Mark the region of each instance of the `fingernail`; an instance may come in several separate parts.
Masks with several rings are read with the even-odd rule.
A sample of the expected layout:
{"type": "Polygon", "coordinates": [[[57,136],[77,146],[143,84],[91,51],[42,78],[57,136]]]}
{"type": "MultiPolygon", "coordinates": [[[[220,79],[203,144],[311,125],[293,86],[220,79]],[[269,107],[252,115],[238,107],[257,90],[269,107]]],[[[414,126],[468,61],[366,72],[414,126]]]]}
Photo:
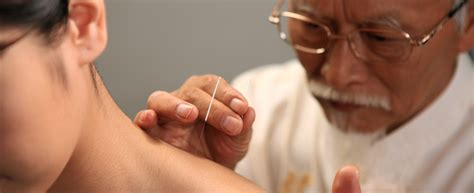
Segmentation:
{"type": "Polygon", "coordinates": [[[231,109],[240,114],[243,114],[245,110],[246,105],[245,104],[242,100],[235,98],[233,100],[232,98],[230,105],[231,109]]]}
{"type": "Polygon", "coordinates": [[[333,191],[331,192],[338,193],[346,192],[349,193],[360,193],[359,175],[358,170],[357,168],[351,165],[347,165],[349,166],[345,166],[338,171],[334,179],[333,184],[333,191]]]}
{"type": "MultiPolygon", "coordinates": [[[[359,169],[357,167],[353,166],[349,166],[347,167],[349,171],[351,170],[355,170],[355,172],[353,172],[353,178],[350,179],[350,191],[347,192],[358,192],[359,188],[360,190],[359,177],[359,169]]],[[[349,173],[350,175],[350,172],[349,173]]]]}
{"type": "Polygon", "coordinates": [[[177,114],[180,118],[185,119],[189,118],[190,115],[192,111],[192,106],[191,106],[187,104],[179,104],[177,108],[177,114]]]}
{"type": "Polygon", "coordinates": [[[143,116],[141,120],[143,123],[147,123],[150,122],[150,121],[152,118],[151,112],[147,111],[145,111],[143,116]]]}
{"type": "Polygon", "coordinates": [[[241,120],[237,118],[231,116],[227,116],[222,122],[221,127],[229,133],[227,134],[238,134],[240,131],[243,124],[241,120]]]}

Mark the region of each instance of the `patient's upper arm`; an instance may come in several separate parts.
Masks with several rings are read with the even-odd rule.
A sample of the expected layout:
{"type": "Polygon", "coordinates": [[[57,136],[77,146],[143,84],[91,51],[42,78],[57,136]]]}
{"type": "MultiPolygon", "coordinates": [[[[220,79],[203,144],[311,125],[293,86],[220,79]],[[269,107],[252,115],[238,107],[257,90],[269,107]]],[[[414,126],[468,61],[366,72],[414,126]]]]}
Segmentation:
{"type": "Polygon", "coordinates": [[[170,173],[165,174],[169,178],[160,178],[169,180],[166,190],[172,190],[182,192],[223,192],[230,193],[234,192],[239,193],[245,192],[246,193],[256,193],[265,192],[264,190],[245,178],[232,171],[205,158],[195,156],[180,150],[175,149],[166,161],[165,166],[170,173]]]}

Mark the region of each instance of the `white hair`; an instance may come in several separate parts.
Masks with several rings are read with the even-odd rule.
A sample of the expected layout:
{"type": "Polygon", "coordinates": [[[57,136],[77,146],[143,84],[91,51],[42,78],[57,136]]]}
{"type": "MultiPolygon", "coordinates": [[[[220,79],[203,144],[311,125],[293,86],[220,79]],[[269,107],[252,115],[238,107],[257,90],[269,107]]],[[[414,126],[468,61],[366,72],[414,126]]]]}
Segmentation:
{"type": "MultiPolygon", "coordinates": [[[[467,10],[466,5],[463,6],[459,12],[455,14],[453,19],[454,19],[458,27],[458,30],[461,32],[463,32],[465,27],[465,21],[467,14],[467,10]]],[[[463,0],[454,0],[453,3],[453,8],[460,4],[463,0]]]]}
{"type": "Polygon", "coordinates": [[[380,96],[372,95],[365,93],[342,92],[322,82],[314,80],[310,80],[308,85],[309,89],[314,96],[322,98],[327,100],[352,104],[369,107],[382,109],[387,111],[391,111],[391,106],[388,97],[384,96],[380,96]]]}
{"type": "MultiPolygon", "coordinates": [[[[310,80],[308,86],[309,89],[313,95],[313,96],[330,101],[362,106],[367,107],[379,109],[387,111],[391,111],[392,108],[388,97],[384,96],[379,96],[371,94],[366,93],[344,92],[337,90],[329,85],[320,81],[314,80],[310,80]]],[[[350,113],[333,109],[329,109],[326,115],[331,125],[335,128],[348,134],[352,132],[358,133],[359,131],[363,131],[364,129],[356,127],[350,123],[350,113]]],[[[384,134],[387,130],[385,125],[379,128],[374,130],[371,133],[377,134],[379,136],[378,134],[384,134]]]]}

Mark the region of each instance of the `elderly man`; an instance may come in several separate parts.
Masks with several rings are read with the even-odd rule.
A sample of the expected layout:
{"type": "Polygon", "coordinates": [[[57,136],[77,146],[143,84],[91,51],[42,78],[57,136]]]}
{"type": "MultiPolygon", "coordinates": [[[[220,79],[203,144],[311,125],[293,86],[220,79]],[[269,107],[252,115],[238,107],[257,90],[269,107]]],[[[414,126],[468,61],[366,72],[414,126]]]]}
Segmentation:
{"type": "Polygon", "coordinates": [[[178,90],[172,93],[156,92],[150,96],[148,103],[150,109],[137,114],[136,123],[147,129],[154,135],[184,149],[207,157],[237,171],[272,192],[329,192],[337,169],[349,164],[356,166],[359,172],[352,167],[344,167],[346,179],[333,182],[348,192],[386,192],[474,192],[474,169],[473,154],[474,122],[473,63],[466,53],[474,44],[474,3],[463,0],[388,0],[384,1],[368,0],[291,0],[287,3],[280,0],[273,10],[269,20],[277,26],[280,38],[289,43],[294,49],[299,61],[290,61],[284,64],[265,66],[247,72],[238,77],[233,84],[240,92],[223,82],[215,89],[218,78],[212,75],[192,77],[178,90]],[[216,92],[207,123],[208,127],[201,131],[214,90],[216,92]],[[190,130],[173,129],[176,124],[186,124],[190,130]],[[250,127],[255,117],[254,108],[258,115],[252,131],[250,127]],[[207,143],[198,143],[202,138],[207,143]]]}

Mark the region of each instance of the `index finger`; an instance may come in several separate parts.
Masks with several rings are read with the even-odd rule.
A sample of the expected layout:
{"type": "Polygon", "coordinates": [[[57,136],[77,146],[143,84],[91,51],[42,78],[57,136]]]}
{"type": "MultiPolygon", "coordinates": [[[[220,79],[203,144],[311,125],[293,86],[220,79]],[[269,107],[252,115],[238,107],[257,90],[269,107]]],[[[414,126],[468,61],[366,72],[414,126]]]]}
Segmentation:
{"type": "Polygon", "coordinates": [[[193,105],[166,92],[162,91],[156,91],[150,95],[148,99],[147,104],[148,109],[154,110],[158,117],[165,117],[171,120],[178,121],[185,123],[190,123],[195,121],[198,116],[198,109],[193,105]]]}
{"type": "Polygon", "coordinates": [[[242,116],[249,110],[248,102],[246,99],[238,90],[234,88],[224,79],[218,76],[214,75],[205,75],[201,76],[193,76],[184,84],[191,87],[195,87],[199,88],[210,95],[212,95],[216,87],[215,87],[217,82],[220,81],[215,94],[215,99],[219,101],[223,104],[229,107],[235,112],[242,116]]]}

